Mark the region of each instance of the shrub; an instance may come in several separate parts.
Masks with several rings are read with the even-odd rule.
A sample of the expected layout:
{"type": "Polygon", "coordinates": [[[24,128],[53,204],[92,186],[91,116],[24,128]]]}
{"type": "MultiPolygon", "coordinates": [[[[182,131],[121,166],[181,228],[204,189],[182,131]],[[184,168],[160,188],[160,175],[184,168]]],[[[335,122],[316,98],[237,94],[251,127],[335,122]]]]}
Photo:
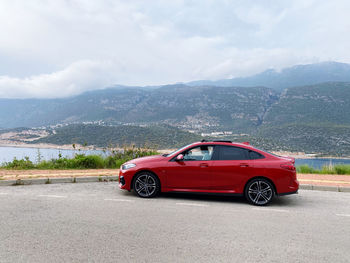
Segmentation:
{"type": "Polygon", "coordinates": [[[88,169],[111,168],[118,168],[124,163],[132,159],[151,155],[160,154],[156,151],[148,149],[137,148],[133,147],[124,147],[124,149],[120,151],[111,151],[108,156],[94,155],[77,154],[72,158],[62,158],[62,154],[59,154],[58,159],[44,160],[38,160],[37,164],[29,160],[29,157],[25,157],[24,159],[18,160],[15,158],[12,162],[8,162],[2,165],[2,168],[13,169],[88,169]]]}
{"type": "Polygon", "coordinates": [[[334,169],[336,173],[337,174],[342,175],[349,174],[350,176],[350,165],[336,165],[334,168],[334,169]]]}
{"type": "Polygon", "coordinates": [[[320,169],[315,169],[307,165],[303,165],[297,166],[296,171],[297,169],[297,173],[301,173],[308,174],[306,173],[317,174],[331,174],[346,175],[350,175],[350,165],[340,164],[336,165],[328,164],[330,165],[325,165],[320,169]]]}
{"type": "Polygon", "coordinates": [[[25,157],[24,159],[18,160],[15,157],[14,160],[11,162],[9,162],[5,163],[4,167],[6,168],[13,169],[31,169],[35,167],[33,163],[29,159],[29,157],[25,157]]]}
{"type": "Polygon", "coordinates": [[[307,165],[301,165],[296,167],[298,168],[296,169],[298,173],[302,173],[306,174],[310,173],[314,173],[315,169],[311,167],[310,167],[307,165]]]}
{"type": "Polygon", "coordinates": [[[104,168],[104,162],[103,158],[99,155],[90,155],[86,156],[83,154],[77,154],[73,159],[74,167],[72,168],[80,168],[93,169],[104,168]]]}

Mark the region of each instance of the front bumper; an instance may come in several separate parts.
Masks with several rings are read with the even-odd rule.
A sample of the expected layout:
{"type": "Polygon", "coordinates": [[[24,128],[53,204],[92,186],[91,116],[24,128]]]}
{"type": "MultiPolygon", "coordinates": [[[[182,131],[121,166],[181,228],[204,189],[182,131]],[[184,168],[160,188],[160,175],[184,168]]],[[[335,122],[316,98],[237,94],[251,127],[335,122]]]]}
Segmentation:
{"type": "Polygon", "coordinates": [[[135,171],[125,170],[120,169],[119,174],[119,188],[121,189],[125,189],[129,191],[131,190],[131,181],[135,171]]]}

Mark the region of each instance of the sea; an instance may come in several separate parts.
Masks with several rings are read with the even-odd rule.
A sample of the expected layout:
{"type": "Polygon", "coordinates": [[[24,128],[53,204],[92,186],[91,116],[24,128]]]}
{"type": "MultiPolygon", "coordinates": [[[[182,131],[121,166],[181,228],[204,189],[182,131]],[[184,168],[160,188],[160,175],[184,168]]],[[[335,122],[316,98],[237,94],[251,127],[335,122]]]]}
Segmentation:
{"type": "Polygon", "coordinates": [[[32,162],[36,163],[40,160],[58,159],[60,154],[63,157],[72,157],[76,154],[83,154],[87,155],[92,154],[106,155],[107,153],[101,150],[66,150],[62,149],[42,148],[35,148],[13,147],[0,147],[0,163],[3,164],[14,160],[14,158],[18,159],[22,159],[28,157],[32,162]]]}
{"type": "MultiPolygon", "coordinates": [[[[60,155],[63,157],[72,157],[76,154],[87,154],[85,155],[94,154],[105,155],[109,153],[101,150],[66,150],[58,149],[36,148],[12,147],[0,147],[0,164],[11,161],[15,158],[18,159],[22,159],[28,156],[30,160],[35,163],[39,160],[49,160],[53,158],[57,159],[60,155]]],[[[296,159],[296,166],[306,164],[312,167],[318,169],[323,167],[321,166],[332,164],[332,165],[341,164],[350,164],[350,159],[326,158],[311,158],[307,159],[296,159]]]]}

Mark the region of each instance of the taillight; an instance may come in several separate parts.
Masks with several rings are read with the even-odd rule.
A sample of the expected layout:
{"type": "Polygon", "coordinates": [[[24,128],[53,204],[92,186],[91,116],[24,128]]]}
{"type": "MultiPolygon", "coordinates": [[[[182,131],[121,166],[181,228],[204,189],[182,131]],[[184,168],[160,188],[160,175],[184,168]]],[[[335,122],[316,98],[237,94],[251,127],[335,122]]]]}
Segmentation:
{"type": "Polygon", "coordinates": [[[294,165],[292,164],[281,164],[280,167],[284,169],[294,171],[295,169],[294,165]]]}

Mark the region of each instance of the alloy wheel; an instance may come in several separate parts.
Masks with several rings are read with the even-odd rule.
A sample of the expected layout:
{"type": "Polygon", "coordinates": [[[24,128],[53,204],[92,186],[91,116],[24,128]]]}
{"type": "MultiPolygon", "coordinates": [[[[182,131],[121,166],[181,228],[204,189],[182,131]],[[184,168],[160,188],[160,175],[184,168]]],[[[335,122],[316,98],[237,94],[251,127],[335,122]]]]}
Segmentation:
{"type": "Polygon", "coordinates": [[[247,193],[249,199],[253,204],[258,205],[264,205],[268,204],[271,200],[273,196],[273,190],[271,184],[264,180],[254,180],[249,186],[247,193]]]}
{"type": "Polygon", "coordinates": [[[148,174],[142,174],[138,176],[135,181],[134,188],[138,195],[142,197],[151,197],[156,193],[157,189],[157,183],[154,177],[148,174]]]}

